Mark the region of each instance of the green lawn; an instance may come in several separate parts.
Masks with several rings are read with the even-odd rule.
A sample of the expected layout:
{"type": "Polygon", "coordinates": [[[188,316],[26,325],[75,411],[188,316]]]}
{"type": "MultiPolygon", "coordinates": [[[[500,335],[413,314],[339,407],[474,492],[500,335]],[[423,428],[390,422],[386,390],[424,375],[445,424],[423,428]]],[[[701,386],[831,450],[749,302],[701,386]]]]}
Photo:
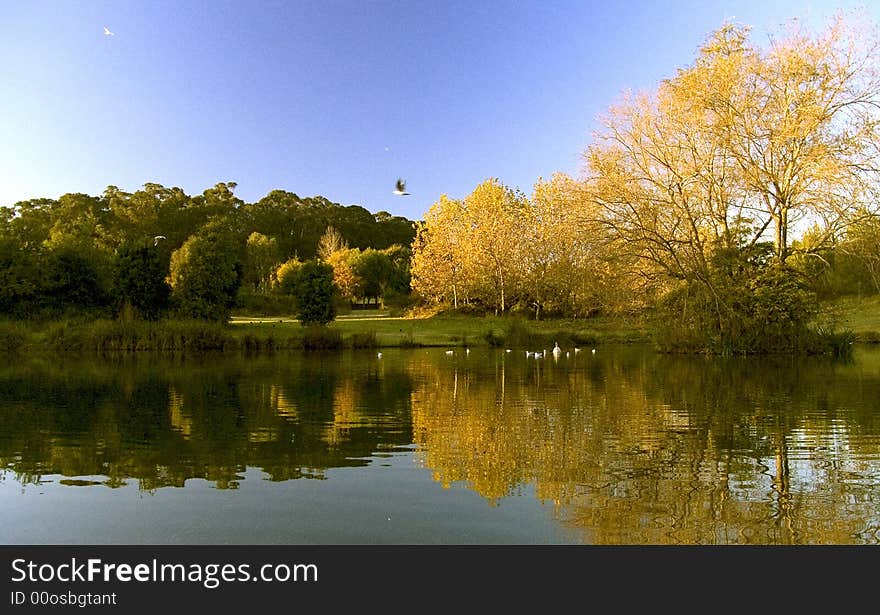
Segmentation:
{"type": "Polygon", "coordinates": [[[823,311],[826,316],[836,323],[839,328],[852,330],[861,339],[868,341],[880,341],[880,294],[868,297],[844,297],[825,304],[823,311]]]}

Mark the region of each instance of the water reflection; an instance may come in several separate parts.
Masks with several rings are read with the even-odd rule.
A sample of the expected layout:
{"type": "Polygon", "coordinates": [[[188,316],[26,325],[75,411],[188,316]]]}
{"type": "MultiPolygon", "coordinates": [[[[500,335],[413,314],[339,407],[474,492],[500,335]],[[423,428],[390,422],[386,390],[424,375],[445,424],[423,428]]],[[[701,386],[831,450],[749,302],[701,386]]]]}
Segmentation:
{"type": "Polygon", "coordinates": [[[550,368],[536,361],[514,370],[501,359],[491,367],[469,367],[422,374],[419,379],[429,383],[414,396],[413,420],[415,440],[424,446],[426,464],[445,485],[463,480],[493,502],[515,492],[520,484],[533,483],[539,497],[552,504],[559,520],[580,533],[582,541],[595,544],[876,543],[880,526],[880,380],[876,353],[862,357],[859,365],[840,365],[814,359],[732,360],[671,357],[625,350],[611,357],[587,358],[583,365],[550,368]]]}
{"type": "MultiPolygon", "coordinates": [[[[598,544],[726,544],[879,543],[880,532],[880,349],[862,349],[848,365],[817,359],[728,360],[661,356],[639,348],[624,348],[545,361],[489,350],[449,356],[441,350],[388,351],[379,362],[374,353],[296,354],[260,358],[161,360],[140,357],[119,362],[50,359],[9,362],[0,367],[0,468],[22,485],[54,481],[58,489],[117,487],[135,482],[142,492],[185,486],[188,479],[205,479],[221,490],[238,488],[250,468],[260,468],[268,480],[327,479],[332,468],[361,472],[414,443],[425,483],[478,493],[487,504],[501,510],[515,498],[537,498],[571,541],[598,544]]],[[[412,498],[428,486],[406,483],[392,493],[374,493],[375,500],[412,498]]],[[[463,534],[474,531],[464,508],[452,512],[463,534]]],[[[499,513],[497,523],[519,522],[499,513]]]]}
{"type": "Polygon", "coordinates": [[[146,491],[169,486],[183,487],[187,479],[202,478],[213,482],[217,488],[236,488],[247,466],[259,467],[274,481],[302,478],[323,478],[328,468],[360,466],[378,449],[412,443],[408,422],[410,386],[404,373],[386,379],[368,365],[352,368],[358,357],[313,356],[270,360],[262,359],[161,361],[140,359],[118,364],[70,359],[31,361],[23,365],[8,365],[0,371],[0,461],[21,483],[38,483],[43,475],[84,476],[104,475],[108,486],[121,486],[130,478],[146,491]]]}

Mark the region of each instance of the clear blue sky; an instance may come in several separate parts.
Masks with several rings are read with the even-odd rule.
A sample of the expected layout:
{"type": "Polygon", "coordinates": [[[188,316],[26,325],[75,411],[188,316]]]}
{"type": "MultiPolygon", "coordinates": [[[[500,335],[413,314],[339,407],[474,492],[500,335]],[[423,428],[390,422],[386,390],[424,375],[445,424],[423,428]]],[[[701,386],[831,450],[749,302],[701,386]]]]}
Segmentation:
{"type": "Polygon", "coordinates": [[[126,0],[75,2],[0,0],[0,206],[23,199],[79,192],[97,195],[110,183],[130,192],[152,181],[196,194],[220,181],[238,181],[237,195],[250,203],[276,188],[418,219],[443,192],[459,199],[490,176],[530,194],[536,178],[558,171],[577,174],[596,119],[626,89],[647,89],[692,61],[700,42],[727,19],[751,25],[763,43],[768,31],[794,16],[816,25],[835,12],[866,5],[865,15],[878,21],[880,1],[643,1],[609,2],[545,0],[264,1],[126,0]],[[391,195],[397,176],[405,177],[411,197],[391,195]]]}

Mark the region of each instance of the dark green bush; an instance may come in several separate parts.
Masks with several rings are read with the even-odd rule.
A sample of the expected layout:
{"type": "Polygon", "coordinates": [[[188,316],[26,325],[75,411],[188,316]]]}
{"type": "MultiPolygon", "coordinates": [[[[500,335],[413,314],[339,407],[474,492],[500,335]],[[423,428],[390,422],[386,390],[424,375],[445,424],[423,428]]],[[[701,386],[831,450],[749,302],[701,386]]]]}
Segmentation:
{"type": "Polygon", "coordinates": [[[336,312],[334,300],[335,286],[333,282],[333,269],[330,265],[317,261],[307,261],[296,272],[293,284],[293,294],[297,316],[303,326],[318,325],[326,325],[334,320],[336,312]]]}
{"type": "Polygon", "coordinates": [[[337,330],[320,325],[311,324],[304,328],[302,338],[302,347],[307,350],[334,350],[343,348],[343,342],[341,333],[337,330]]]}

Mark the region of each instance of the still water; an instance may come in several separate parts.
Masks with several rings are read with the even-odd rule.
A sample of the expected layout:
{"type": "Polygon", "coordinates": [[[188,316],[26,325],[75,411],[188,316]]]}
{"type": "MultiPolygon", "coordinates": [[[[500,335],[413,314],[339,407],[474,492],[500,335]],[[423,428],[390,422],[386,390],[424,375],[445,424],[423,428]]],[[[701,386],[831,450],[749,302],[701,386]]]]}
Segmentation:
{"type": "Polygon", "coordinates": [[[640,347],[599,348],[597,352],[535,360],[522,351],[421,349],[325,353],[280,353],[266,357],[4,358],[0,366],[0,544],[264,544],[490,544],[877,544],[880,540],[880,347],[860,347],[848,363],[818,358],[729,359],[662,356],[640,347]]]}

